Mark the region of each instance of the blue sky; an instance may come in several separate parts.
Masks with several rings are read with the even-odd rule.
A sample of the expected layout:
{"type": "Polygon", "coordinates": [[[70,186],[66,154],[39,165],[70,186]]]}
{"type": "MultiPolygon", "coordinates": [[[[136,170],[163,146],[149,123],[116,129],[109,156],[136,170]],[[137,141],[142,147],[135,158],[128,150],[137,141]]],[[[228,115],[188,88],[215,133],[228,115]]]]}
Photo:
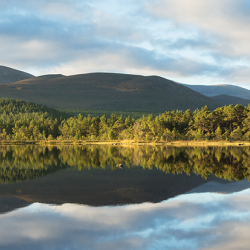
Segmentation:
{"type": "Polygon", "coordinates": [[[157,75],[183,83],[194,84],[231,84],[241,86],[250,89],[250,31],[250,2],[246,0],[135,0],[92,0],[87,1],[73,0],[41,0],[37,1],[25,0],[0,0],[0,49],[1,59],[0,64],[22,70],[37,75],[53,73],[60,73],[68,75],[92,72],[116,72],[146,75],[157,75]]]}

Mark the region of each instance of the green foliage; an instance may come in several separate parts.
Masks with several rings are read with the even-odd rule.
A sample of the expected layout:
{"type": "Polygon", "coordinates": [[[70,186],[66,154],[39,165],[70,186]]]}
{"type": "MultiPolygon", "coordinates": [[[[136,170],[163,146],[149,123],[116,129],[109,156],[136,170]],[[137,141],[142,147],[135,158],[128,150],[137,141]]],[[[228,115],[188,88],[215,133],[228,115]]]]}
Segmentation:
{"type": "Polygon", "coordinates": [[[242,132],[239,126],[238,126],[236,130],[235,128],[235,130],[231,132],[230,136],[232,140],[241,140],[242,138],[242,132]]]}
{"type": "Polygon", "coordinates": [[[200,129],[202,128],[198,128],[198,129],[195,133],[195,140],[203,140],[204,139],[204,135],[202,130],[200,129]]]}
{"type": "Polygon", "coordinates": [[[222,140],[222,131],[220,127],[219,125],[215,131],[215,139],[218,141],[222,140]]]}
{"type": "Polygon", "coordinates": [[[50,140],[54,139],[61,140],[114,140],[133,139],[137,141],[163,141],[186,140],[249,140],[250,128],[250,106],[244,108],[242,105],[231,105],[218,108],[212,112],[206,106],[200,110],[196,109],[193,113],[189,110],[184,112],[178,110],[164,113],[154,116],[151,114],[147,115],[143,115],[139,118],[135,119],[129,115],[127,117],[122,115],[111,114],[107,116],[103,114],[101,117],[88,115],[84,116],[80,114],[71,117],[65,113],[33,103],[8,99],[0,99],[0,140],[14,140],[18,141],[37,140],[50,140]]]}
{"type": "Polygon", "coordinates": [[[61,121],[65,119],[69,118],[69,115],[63,112],[37,104],[24,101],[15,100],[11,99],[1,98],[0,101],[0,135],[1,139],[7,139],[6,136],[9,135],[9,137],[15,140],[39,139],[46,137],[50,134],[54,137],[56,137],[59,135],[58,130],[58,126],[61,121]]]}

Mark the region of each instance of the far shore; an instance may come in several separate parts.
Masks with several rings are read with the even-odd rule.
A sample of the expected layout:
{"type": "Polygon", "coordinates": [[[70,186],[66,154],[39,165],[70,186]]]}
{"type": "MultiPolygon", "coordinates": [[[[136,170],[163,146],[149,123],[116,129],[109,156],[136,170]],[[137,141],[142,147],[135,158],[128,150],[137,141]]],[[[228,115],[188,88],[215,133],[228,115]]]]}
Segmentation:
{"type": "Polygon", "coordinates": [[[250,141],[174,141],[168,142],[164,141],[152,142],[141,141],[131,140],[111,140],[107,141],[93,140],[31,140],[19,141],[5,140],[1,140],[0,145],[44,145],[49,146],[49,145],[53,146],[64,145],[103,145],[126,146],[145,146],[149,145],[154,146],[163,146],[186,147],[197,147],[218,146],[222,147],[227,146],[240,146],[238,147],[246,146],[250,146],[250,141]]]}

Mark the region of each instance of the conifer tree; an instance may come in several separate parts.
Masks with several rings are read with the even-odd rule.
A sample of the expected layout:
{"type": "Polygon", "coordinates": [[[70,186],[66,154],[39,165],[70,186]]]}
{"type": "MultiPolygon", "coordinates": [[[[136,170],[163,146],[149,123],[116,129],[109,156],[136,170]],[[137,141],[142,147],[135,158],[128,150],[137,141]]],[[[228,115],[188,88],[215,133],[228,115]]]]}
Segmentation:
{"type": "Polygon", "coordinates": [[[218,141],[222,140],[222,131],[220,127],[219,125],[215,131],[215,139],[218,141]]]}
{"type": "Polygon", "coordinates": [[[230,135],[231,139],[234,140],[241,140],[242,138],[242,129],[241,131],[240,126],[238,126],[237,129],[233,130],[230,135]]]}

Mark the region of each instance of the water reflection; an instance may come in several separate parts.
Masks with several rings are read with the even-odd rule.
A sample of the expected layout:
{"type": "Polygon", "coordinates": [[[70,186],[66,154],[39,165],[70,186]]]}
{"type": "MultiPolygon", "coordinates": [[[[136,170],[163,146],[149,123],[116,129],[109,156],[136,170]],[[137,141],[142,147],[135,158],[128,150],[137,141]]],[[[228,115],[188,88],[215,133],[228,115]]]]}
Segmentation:
{"type": "Polygon", "coordinates": [[[70,204],[64,204],[60,206],[54,206],[36,203],[24,208],[0,216],[0,249],[90,249],[100,249],[169,249],[249,249],[250,217],[249,207],[250,203],[250,188],[240,192],[226,195],[213,193],[191,194],[184,195],[156,204],[147,203],[114,207],[94,207],[70,204]]]}
{"type": "Polygon", "coordinates": [[[103,169],[110,168],[115,170],[117,164],[125,164],[128,168],[132,168],[140,166],[146,169],[153,169],[154,167],[166,173],[187,173],[189,176],[191,172],[206,178],[211,174],[227,180],[241,180],[245,178],[250,179],[250,148],[229,147],[185,148],[144,146],[126,147],[104,146],[61,146],[57,147],[27,146],[2,146],[0,149],[0,183],[6,183],[15,182],[32,179],[67,168],[76,167],[80,170],[85,169],[103,169]]]}

